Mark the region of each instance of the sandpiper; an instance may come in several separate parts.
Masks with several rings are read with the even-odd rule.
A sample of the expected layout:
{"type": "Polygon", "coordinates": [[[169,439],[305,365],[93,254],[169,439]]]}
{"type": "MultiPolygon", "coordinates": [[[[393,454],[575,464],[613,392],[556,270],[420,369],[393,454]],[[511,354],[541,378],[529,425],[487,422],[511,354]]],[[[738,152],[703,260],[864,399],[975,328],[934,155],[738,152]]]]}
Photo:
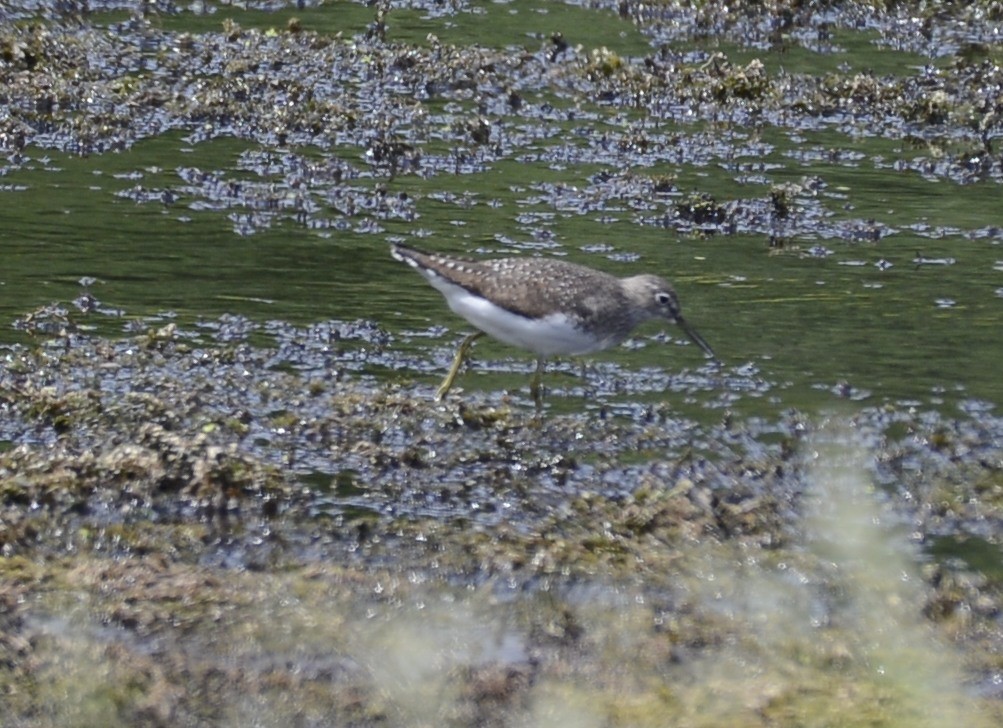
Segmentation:
{"type": "Polygon", "coordinates": [[[676,292],[666,280],[649,274],[620,278],[598,270],[553,258],[535,257],[516,257],[476,261],[423,252],[401,244],[393,244],[391,252],[393,257],[416,268],[429,283],[443,294],[450,308],[478,329],[463,340],[446,377],[437,391],[435,399],[441,399],[449,390],[473,342],[485,334],[508,344],[529,350],[537,356],[537,365],[530,391],[539,406],[540,400],[540,381],[546,358],[557,355],[583,355],[603,350],[623,341],[637,325],[652,319],[664,319],[681,327],[688,337],[712,359],[716,358],[710,346],[682,317],[676,292]]]}

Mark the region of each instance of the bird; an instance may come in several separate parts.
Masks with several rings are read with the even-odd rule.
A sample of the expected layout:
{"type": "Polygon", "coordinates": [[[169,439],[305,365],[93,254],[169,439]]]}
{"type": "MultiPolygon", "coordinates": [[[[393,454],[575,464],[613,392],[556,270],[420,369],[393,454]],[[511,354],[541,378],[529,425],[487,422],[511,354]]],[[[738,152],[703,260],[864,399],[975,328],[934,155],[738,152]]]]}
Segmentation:
{"type": "Polygon", "coordinates": [[[464,338],[435,397],[439,401],[448,393],[473,343],[485,334],[507,344],[535,353],[538,363],[529,389],[538,407],[541,402],[541,380],[547,358],[562,355],[585,355],[604,350],[621,342],[640,324],[656,318],[677,325],[711,360],[718,361],[711,347],[683,317],[676,292],[668,281],[655,275],[643,274],[621,278],[603,271],[551,257],[515,257],[475,260],[422,251],[398,242],[391,245],[391,257],[414,268],[445,297],[448,307],[477,329],[464,338]]]}

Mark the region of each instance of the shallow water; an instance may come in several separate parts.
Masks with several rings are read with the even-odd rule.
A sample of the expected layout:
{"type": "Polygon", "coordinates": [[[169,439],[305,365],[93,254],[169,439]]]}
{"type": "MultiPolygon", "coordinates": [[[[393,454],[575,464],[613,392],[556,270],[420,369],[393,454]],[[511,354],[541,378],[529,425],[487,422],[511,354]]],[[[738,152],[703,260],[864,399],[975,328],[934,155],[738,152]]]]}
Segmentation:
{"type": "MultiPolygon", "coordinates": [[[[95,93],[63,118],[24,114],[41,133],[3,166],[4,227],[1,317],[9,322],[42,305],[61,301],[82,324],[113,334],[135,319],[166,314],[188,323],[228,313],[296,322],[366,319],[392,334],[393,377],[419,376],[434,386],[466,325],[450,314],[436,292],[386,254],[392,238],[455,254],[556,254],[624,275],[641,270],[663,273],[677,283],[686,315],[727,363],[723,373],[706,370],[695,347],[662,346],[655,325],[638,331],[635,345],[593,357],[613,381],[559,375],[547,379],[559,409],[581,407],[576,391],[595,389],[606,404],[674,400],[662,370],[696,379],[700,405],[756,414],[794,406],[812,409],[842,399],[953,404],[972,398],[1001,402],[998,331],[1003,320],[1003,233],[996,228],[1001,173],[978,159],[977,136],[959,113],[910,117],[890,100],[899,92],[908,108],[936,107],[936,90],[905,93],[922,77],[935,87],[951,72],[939,46],[906,47],[907,28],[885,27],[880,35],[841,26],[822,47],[794,39],[775,48],[737,45],[724,25],[719,39],[686,37],[685,25],[633,24],[611,12],[521,0],[391,10],[382,46],[361,36],[374,21],[374,9],[343,3],[270,13],[207,3],[208,14],[187,9],[134,22],[116,12],[92,14],[96,40],[112,25],[107,47],[139,55],[126,61],[100,45],[90,54],[95,93]],[[639,97],[642,57],[695,74],[724,67],[703,96],[663,82],[639,97]],[[114,93],[135,99],[131,87],[107,87],[117,64],[132,67],[136,87],[152,79],[168,103],[123,112],[114,93]],[[247,100],[233,86],[218,100],[187,109],[170,94],[195,94],[236,69],[246,70],[247,100]],[[445,45],[467,39],[471,49],[444,62],[451,70],[419,82],[433,31],[445,45]],[[841,108],[817,109],[783,99],[810,85],[851,87],[841,108]],[[302,127],[280,104],[320,104],[322,127],[302,127]],[[99,299],[106,314],[76,315],[71,303],[84,291],[99,299]],[[289,53],[316,31],[315,58],[300,69],[289,53]],[[523,56],[507,78],[493,47],[523,56]],[[188,37],[205,44],[204,67],[192,66],[188,37]],[[103,132],[99,124],[133,115],[122,132],[103,132]],[[283,39],[285,24],[295,15],[305,31],[283,39]],[[227,17],[245,27],[244,35],[220,33],[227,17]],[[344,106],[356,120],[346,124],[331,115],[344,106]],[[478,142],[473,130],[482,119],[490,132],[478,142]],[[569,44],[563,49],[549,37],[559,30],[569,44]],[[711,54],[732,53],[730,68],[711,54]],[[359,54],[355,43],[387,53],[359,54]],[[219,110],[231,100],[246,112],[219,110]]],[[[480,343],[461,388],[525,392],[529,357],[500,345],[480,343]]],[[[24,341],[26,335],[6,327],[0,338],[24,341]]]]}

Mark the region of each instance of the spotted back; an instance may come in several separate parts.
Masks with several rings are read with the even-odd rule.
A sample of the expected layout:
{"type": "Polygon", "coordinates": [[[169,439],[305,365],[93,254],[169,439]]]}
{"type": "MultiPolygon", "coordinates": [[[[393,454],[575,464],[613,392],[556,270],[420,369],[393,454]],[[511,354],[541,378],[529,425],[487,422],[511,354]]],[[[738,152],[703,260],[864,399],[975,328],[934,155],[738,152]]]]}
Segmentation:
{"type": "Polygon", "coordinates": [[[541,318],[557,313],[563,313],[576,319],[587,320],[610,306],[622,307],[627,301],[619,278],[600,271],[553,258],[539,257],[515,257],[478,261],[426,253],[398,245],[393,252],[394,256],[429,274],[436,275],[513,313],[530,318],[541,318]]]}

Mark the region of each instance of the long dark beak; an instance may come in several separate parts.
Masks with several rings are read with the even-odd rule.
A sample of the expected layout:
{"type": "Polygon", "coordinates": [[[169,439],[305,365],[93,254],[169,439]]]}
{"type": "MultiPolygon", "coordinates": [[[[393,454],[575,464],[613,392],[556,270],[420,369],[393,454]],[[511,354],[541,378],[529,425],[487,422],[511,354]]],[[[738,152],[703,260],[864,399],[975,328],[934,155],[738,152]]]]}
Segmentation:
{"type": "Polygon", "coordinates": [[[675,322],[694,343],[698,346],[713,360],[717,363],[720,363],[710,346],[682,317],[677,317],[675,322]]]}

